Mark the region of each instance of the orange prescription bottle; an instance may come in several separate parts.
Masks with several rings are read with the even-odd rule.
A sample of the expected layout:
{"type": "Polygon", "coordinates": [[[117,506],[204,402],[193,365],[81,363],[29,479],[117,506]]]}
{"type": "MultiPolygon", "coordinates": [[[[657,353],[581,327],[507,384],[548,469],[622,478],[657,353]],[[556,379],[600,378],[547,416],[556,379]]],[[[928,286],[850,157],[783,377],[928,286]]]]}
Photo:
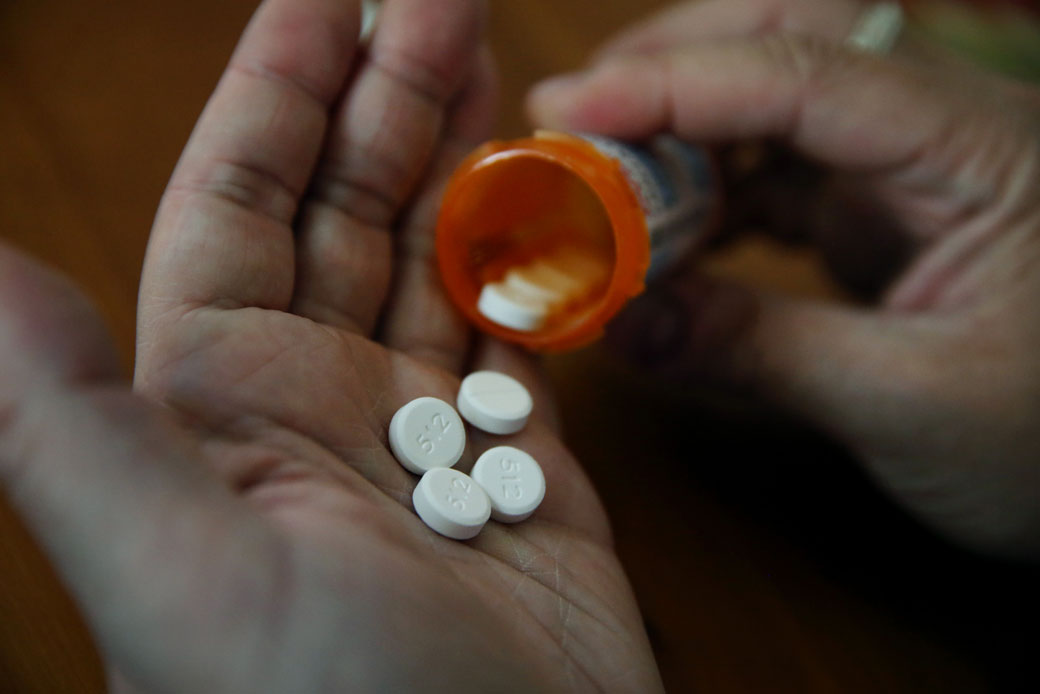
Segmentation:
{"type": "Polygon", "coordinates": [[[436,229],[436,253],[443,282],[452,301],[482,331],[537,351],[560,351],[580,347],[600,337],[606,324],[628,300],[642,292],[645,282],[673,265],[709,235],[719,215],[720,195],[712,160],[706,152],[669,136],[659,136],[637,146],[598,136],[539,131],[530,138],[485,143],[466,158],[455,171],[446,188],[436,229]]]}

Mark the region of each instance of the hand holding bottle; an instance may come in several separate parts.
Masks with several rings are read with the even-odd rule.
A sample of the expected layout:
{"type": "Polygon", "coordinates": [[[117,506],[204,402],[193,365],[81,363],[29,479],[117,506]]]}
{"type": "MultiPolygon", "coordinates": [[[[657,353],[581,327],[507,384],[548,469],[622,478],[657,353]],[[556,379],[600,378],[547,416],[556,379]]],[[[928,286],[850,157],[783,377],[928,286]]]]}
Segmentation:
{"type": "Polygon", "coordinates": [[[755,205],[759,222],[789,237],[793,231],[822,246],[850,272],[884,286],[877,302],[866,306],[832,304],[774,294],[691,274],[636,303],[619,325],[630,342],[662,370],[750,391],[820,427],[853,450],[882,485],[924,521],[954,540],[985,551],[1036,556],[1040,551],[1040,345],[1040,90],[937,57],[928,48],[904,41],[887,57],[853,51],[842,43],[863,6],[844,1],[832,3],[710,0],[681,6],[630,31],[604,49],[587,70],[542,85],[531,94],[529,106],[539,126],[633,138],[670,131],[689,141],[717,145],[764,140],[779,143],[818,169],[812,185],[797,188],[782,180],[758,181],[747,197],[728,200],[729,210],[755,205]],[[888,254],[894,241],[906,253],[888,254]]]}

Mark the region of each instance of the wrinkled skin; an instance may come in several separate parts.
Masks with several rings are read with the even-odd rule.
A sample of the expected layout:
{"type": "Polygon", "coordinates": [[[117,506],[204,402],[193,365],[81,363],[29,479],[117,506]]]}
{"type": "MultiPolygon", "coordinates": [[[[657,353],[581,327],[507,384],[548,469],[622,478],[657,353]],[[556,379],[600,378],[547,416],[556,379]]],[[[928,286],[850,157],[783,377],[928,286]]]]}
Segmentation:
{"type": "Polygon", "coordinates": [[[554,432],[552,401],[531,359],[502,345],[476,339],[442,294],[431,264],[430,243],[440,187],[455,161],[487,135],[495,97],[494,75],[480,40],[483,7],[461,0],[390,0],[368,51],[357,50],[358,4],[341,0],[267,0],[256,14],[178,164],[157,215],[141,286],[135,395],[122,381],[104,330],[70,287],[9,250],[0,253],[1,455],[4,485],[55,561],[86,613],[120,691],[220,692],[657,690],[661,685],[634,598],[613,549],[605,513],[584,474],[554,432]],[[417,480],[392,459],[386,429],[397,407],[426,394],[453,401],[460,373],[492,367],[520,377],[534,392],[537,412],[527,430],[508,439],[471,437],[461,467],[501,440],[526,448],[543,464],[550,492],[534,518],[514,527],[491,522],[477,539],[461,543],[435,535],[411,511],[411,492],[417,480]]]}
{"type": "MultiPolygon", "coordinates": [[[[184,153],[159,210],[142,280],[135,394],[124,384],[105,331],[73,288],[12,251],[0,250],[0,473],[7,494],[40,539],[79,601],[122,691],[656,691],[660,682],[629,586],[611,548],[606,516],[589,484],[554,432],[553,407],[539,371],[525,355],[473,336],[444,299],[430,264],[430,238],[440,186],[455,160],[487,134],[495,81],[478,41],[481,7],[461,0],[389,0],[369,50],[357,52],[358,5],[344,0],[266,0],[254,19],[184,153]],[[549,492],[534,518],[515,527],[491,523],[475,541],[455,542],[436,536],[415,517],[408,498],[416,480],[391,459],[385,431],[395,409],[420,394],[451,399],[461,373],[484,366],[512,373],[533,388],[537,417],[512,440],[544,463],[549,492]]],[[[989,551],[1035,555],[1038,441],[1037,297],[1037,96],[1031,89],[959,69],[952,88],[948,62],[901,47],[891,59],[853,55],[839,45],[859,7],[845,2],[726,0],[685,6],[628,32],[601,52],[589,72],[533,93],[530,110],[542,124],[635,136],[669,129],[698,142],[774,138],[823,166],[888,221],[876,230],[905,239],[911,260],[895,269],[877,306],[849,308],[772,295],[694,276],[668,288],[684,308],[685,348],[661,358],[663,369],[752,391],[812,421],[856,450],[880,481],[926,521],[956,540],[989,551]]],[[[811,210],[812,191],[785,210],[809,240],[872,231],[818,214],[794,221],[790,209],[811,210]]],[[[474,435],[461,467],[491,442],[474,435]]]]}
{"type": "Polygon", "coordinates": [[[539,125],[634,138],[669,130],[690,141],[730,147],[736,142],[767,142],[785,152],[731,191],[727,212],[783,238],[815,243],[851,288],[876,295],[875,302],[852,306],[797,299],[689,273],[636,305],[618,324],[617,341],[674,378],[685,376],[747,391],[815,425],[849,447],[884,488],[928,524],[955,542],[987,552],[1035,559],[1040,553],[1040,315],[1040,89],[980,72],[906,36],[891,56],[857,54],[842,46],[864,5],[846,0],[709,0],[678,5],[625,32],[601,50],[589,69],[542,86],[530,96],[529,107],[539,125]],[[669,337],[666,345],[643,339],[656,334],[669,337]]]}

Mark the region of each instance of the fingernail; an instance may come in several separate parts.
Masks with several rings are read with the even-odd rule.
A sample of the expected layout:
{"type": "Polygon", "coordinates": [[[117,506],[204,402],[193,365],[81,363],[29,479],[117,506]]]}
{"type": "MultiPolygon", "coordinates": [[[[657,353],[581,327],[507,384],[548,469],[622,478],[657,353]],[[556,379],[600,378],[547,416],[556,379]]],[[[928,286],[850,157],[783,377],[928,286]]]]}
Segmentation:
{"type": "Polygon", "coordinates": [[[536,84],[533,88],[532,93],[539,98],[545,98],[550,99],[555,98],[572,89],[587,78],[587,73],[583,71],[578,71],[559,75],[544,80],[536,84]]]}
{"type": "Polygon", "coordinates": [[[551,124],[564,121],[566,116],[568,100],[573,96],[574,89],[586,79],[587,74],[583,72],[575,72],[557,76],[543,81],[532,87],[528,98],[531,111],[535,118],[543,124],[551,124]]]}

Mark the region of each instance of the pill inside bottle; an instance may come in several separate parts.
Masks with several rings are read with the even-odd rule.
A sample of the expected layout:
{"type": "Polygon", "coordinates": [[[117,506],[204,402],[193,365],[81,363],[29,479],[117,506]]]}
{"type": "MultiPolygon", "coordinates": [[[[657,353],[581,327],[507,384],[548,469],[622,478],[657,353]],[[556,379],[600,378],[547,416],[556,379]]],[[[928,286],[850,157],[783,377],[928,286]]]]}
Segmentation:
{"type": "Polygon", "coordinates": [[[541,131],[526,139],[487,142],[464,160],[448,183],[437,225],[436,250],[443,283],[452,301],[482,331],[539,351],[560,351],[579,347],[600,337],[607,322],[634,296],[642,292],[650,265],[663,266],[684,255],[704,233],[716,201],[712,185],[714,178],[707,156],[701,151],[672,139],[658,139],[649,150],[602,138],[541,131]]]}

